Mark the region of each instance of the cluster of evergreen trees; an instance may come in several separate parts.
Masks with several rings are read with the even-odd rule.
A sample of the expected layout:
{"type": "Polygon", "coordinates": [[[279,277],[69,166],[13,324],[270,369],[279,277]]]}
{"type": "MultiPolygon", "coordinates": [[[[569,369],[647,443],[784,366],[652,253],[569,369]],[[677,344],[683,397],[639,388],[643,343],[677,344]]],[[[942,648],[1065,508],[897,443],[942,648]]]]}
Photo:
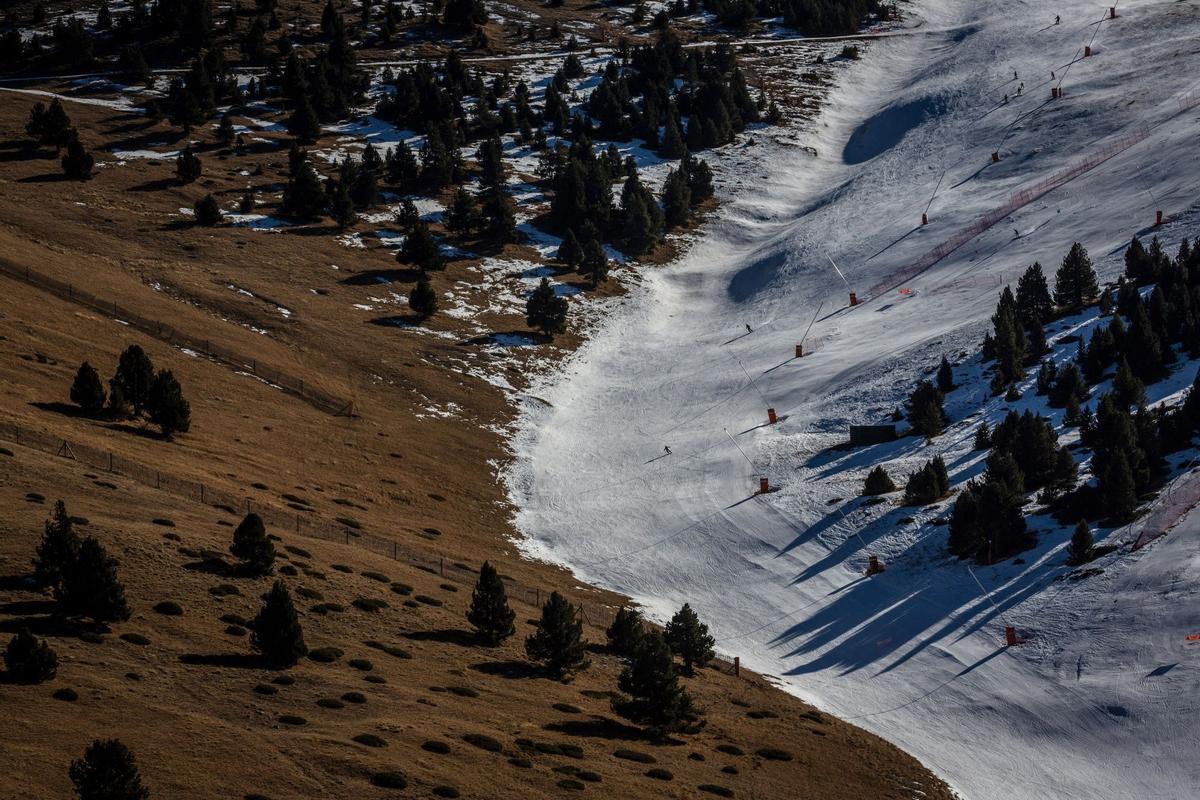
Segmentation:
{"type": "Polygon", "coordinates": [[[125,598],[124,587],[118,578],[116,560],[110,557],[98,540],[93,537],[79,538],[64,504],[60,499],[56,504],[52,517],[47,522],[33,562],[34,578],[38,584],[51,590],[65,613],[86,618],[102,623],[128,619],[131,613],[125,598]]]}
{"type": "Polygon", "coordinates": [[[85,361],[79,367],[70,390],[70,399],[87,414],[93,416],[106,415],[112,418],[125,419],[145,416],[151,423],[159,426],[164,437],[169,439],[175,432],[188,432],[190,425],[190,405],[183,396],[181,386],[170,370],[155,370],[152,361],[140,346],[135,344],[128,347],[121,355],[107,393],[95,368],[85,361]]]}
{"type": "Polygon", "coordinates": [[[25,127],[26,133],[40,145],[52,145],[55,149],[56,154],[66,151],[61,158],[61,166],[64,174],[67,178],[75,180],[86,180],[91,178],[95,160],[87,151],[80,140],[78,132],[72,124],[59,99],[54,97],[49,106],[39,103],[35,103],[25,127]]]}

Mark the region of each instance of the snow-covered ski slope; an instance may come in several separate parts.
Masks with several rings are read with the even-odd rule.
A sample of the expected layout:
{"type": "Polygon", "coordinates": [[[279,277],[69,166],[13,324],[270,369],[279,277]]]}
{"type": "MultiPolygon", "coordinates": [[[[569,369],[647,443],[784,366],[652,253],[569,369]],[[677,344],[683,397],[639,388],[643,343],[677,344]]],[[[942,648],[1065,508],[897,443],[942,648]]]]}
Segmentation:
{"type": "MultiPolygon", "coordinates": [[[[1103,280],[1116,277],[1128,238],[1149,233],[1157,207],[1169,218],[1157,231],[1173,250],[1181,235],[1200,235],[1196,206],[1198,109],[1187,94],[1200,74],[1200,3],[1141,0],[1119,3],[1117,19],[1100,21],[1106,5],[1078,0],[916,0],[904,24],[930,33],[880,40],[845,74],[809,140],[817,153],[779,146],[755,189],[731,198],[689,255],[670,268],[651,273],[566,367],[533,391],[516,444],[517,458],[508,475],[527,554],[570,565],[585,580],[626,591],[660,620],[688,601],[712,627],[722,651],[781,679],[790,690],[895,742],[922,760],[970,800],[1029,798],[1188,798],[1200,796],[1200,646],[1184,637],[1200,630],[1200,512],[1137,554],[1123,549],[1097,563],[1105,572],[1079,581],[1061,580],[1067,531],[1033,520],[1042,541],[1023,560],[973,570],[945,555],[945,528],[928,523],[938,512],[862,504],[857,496],[868,468],[882,462],[898,478],[942,452],[958,485],[983,469],[963,416],[982,409],[994,422],[1006,409],[987,394],[977,356],[964,360],[948,410],[958,423],[930,447],[912,438],[860,450],[830,449],[846,439],[847,424],[882,422],[942,354],[975,353],[1000,287],[1037,259],[1051,273],[1076,239],[1088,246],[1103,280]],[[1022,190],[1141,130],[1146,138],[1007,216],[922,274],[889,286],[925,254],[1022,190]],[[853,310],[826,254],[836,261],[860,296],[888,287],[853,310]],[[1003,649],[1003,625],[1014,624],[1031,638],[1025,646],[1003,649]],[[887,572],[863,578],[868,552],[882,555],[887,572]],[[793,359],[794,347],[814,319],[804,359],[793,359]],[[760,474],[779,490],[755,497],[760,474]],[[766,426],[768,405],[784,419],[766,426]],[[928,227],[918,224],[931,195],[928,227]]],[[[1100,531],[1113,544],[1137,532],[1100,531]]]]}

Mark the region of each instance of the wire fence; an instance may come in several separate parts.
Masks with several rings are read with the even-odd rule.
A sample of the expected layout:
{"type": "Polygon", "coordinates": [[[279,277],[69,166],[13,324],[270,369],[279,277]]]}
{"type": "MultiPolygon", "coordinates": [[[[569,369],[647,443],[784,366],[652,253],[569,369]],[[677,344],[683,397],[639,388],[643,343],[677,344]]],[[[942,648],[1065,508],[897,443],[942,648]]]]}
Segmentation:
{"type": "MultiPolygon", "coordinates": [[[[11,422],[0,422],[0,438],[18,445],[72,460],[96,470],[130,479],[144,485],[233,514],[257,513],[268,527],[276,532],[288,531],[305,537],[357,546],[456,583],[473,585],[479,570],[464,563],[404,544],[396,540],[366,533],[359,522],[349,517],[325,519],[310,511],[287,511],[256,500],[151,468],[113,452],[24,427],[11,422]]],[[[550,594],[549,590],[504,578],[509,597],[538,608],[550,594]]],[[[583,601],[579,604],[585,623],[606,627],[611,624],[616,609],[606,605],[583,601]]]]}
{"type": "Polygon", "coordinates": [[[269,385],[296,396],[323,412],[337,416],[354,416],[356,412],[352,400],[329,393],[305,381],[209,339],[191,336],[159,320],[149,319],[115,302],[103,299],[69,283],[63,282],[0,256],[0,273],[22,281],[58,297],[101,313],[144,333],[178,347],[190,350],[264,381],[269,385]]]}

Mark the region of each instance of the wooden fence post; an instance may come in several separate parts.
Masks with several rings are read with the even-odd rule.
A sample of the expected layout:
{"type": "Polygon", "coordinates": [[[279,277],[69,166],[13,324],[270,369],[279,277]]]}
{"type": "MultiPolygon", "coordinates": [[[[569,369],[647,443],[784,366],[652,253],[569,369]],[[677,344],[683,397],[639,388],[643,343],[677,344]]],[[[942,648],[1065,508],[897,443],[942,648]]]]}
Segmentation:
{"type": "Polygon", "coordinates": [[[441,577],[445,578],[444,565],[444,557],[439,557],[439,572],[441,577]]]}

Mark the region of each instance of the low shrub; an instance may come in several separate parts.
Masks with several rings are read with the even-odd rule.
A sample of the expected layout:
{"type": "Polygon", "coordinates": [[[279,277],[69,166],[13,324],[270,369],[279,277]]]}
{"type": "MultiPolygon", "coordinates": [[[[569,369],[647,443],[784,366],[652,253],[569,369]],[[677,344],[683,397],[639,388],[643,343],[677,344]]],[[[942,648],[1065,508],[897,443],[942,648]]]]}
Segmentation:
{"type": "Polygon", "coordinates": [[[734,797],[734,793],[729,789],[725,787],[713,784],[702,784],[697,787],[699,791],[704,792],[718,796],[728,798],[734,797]]]}
{"type": "Polygon", "coordinates": [[[371,776],[370,783],[377,787],[389,789],[405,789],[408,785],[406,778],[399,772],[390,771],[376,773],[371,776]]]}
{"type": "Polygon", "coordinates": [[[414,588],[404,583],[396,582],[390,584],[391,591],[400,595],[406,596],[411,594],[414,588]]]}
{"type": "Polygon", "coordinates": [[[295,715],[281,715],[278,721],[283,724],[291,726],[303,726],[307,724],[307,720],[305,718],[295,715]]]}
{"type": "Polygon", "coordinates": [[[372,571],[365,571],[361,573],[364,577],[383,583],[391,583],[390,578],[381,573],[372,571]]]}
{"type": "Polygon", "coordinates": [[[533,764],[531,760],[523,757],[510,757],[508,763],[516,767],[524,769],[532,768],[533,764]]]}
{"type": "Polygon", "coordinates": [[[628,749],[618,749],[612,754],[617,758],[641,763],[650,764],[656,763],[656,758],[650,754],[628,749]]]}
{"type": "Polygon", "coordinates": [[[359,597],[352,601],[352,605],[360,610],[370,613],[376,613],[381,610],[389,607],[387,602],[381,599],[375,598],[365,598],[359,597]]]}
{"type": "Polygon", "coordinates": [[[153,606],[153,610],[158,613],[167,616],[183,616],[183,609],[181,605],[174,601],[162,601],[153,606]]]}
{"type": "Polygon", "coordinates": [[[369,672],[373,670],[373,663],[367,659],[355,658],[347,662],[350,667],[365,672],[369,672]]]}
{"type": "Polygon", "coordinates": [[[715,750],[722,753],[735,756],[740,756],[744,755],[744,751],[735,745],[727,743],[723,743],[716,746],[715,750]]]}
{"type": "Polygon", "coordinates": [[[673,773],[663,768],[652,768],[645,773],[646,776],[656,780],[669,781],[673,780],[673,773]]]}
{"type": "Polygon", "coordinates": [[[150,644],[150,640],[144,635],[132,632],[120,634],[119,638],[124,641],[139,646],[146,646],[150,644]]]}
{"type": "Polygon", "coordinates": [[[552,708],[563,713],[574,714],[582,713],[582,710],[578,707],[567,703],[557,702],[552,704],[552,708]]]}
{"type": "Polygon", "coordinates": [[[319,663],[332,663],[341,658],[344,654],[341,649],[333,646],[326,646],[311,650],[308,654],[308,658],[319,663]]]}
{"type": "Polygon", "coordinates": [[[790,752],[781,749],[768,747],[759,749],[755,752],[758,756],[766,760],[777,761],[790,761],[794,758],[790,752]]]}
{"type": "Polygon", "coordinates": [[[732,765],[728,765],[721,768],[721,772],[732,775],[736,775],[740,773],[737,767],[732,765]]]}
{"type": "Polygon", "coordinates": [[[422,749],[435,754],[447,754],[451,751],[449,745],[443,742],[436,740],[427,740],[421,745],[422,749]]]}
{"type": "Polygon", "coordinates": [[[281,686],[291,686],[295,684],[295,678],[290,675],[285,674],[276,676],[271,679],[271,683],[281,686]]]}
{"type": "Polygon", "coordinates": [[[353,574],[353,569],[347,565],[341,564],[332,564],[331,569],[341,572],[349,574],[353,574]]]}
{"type": "Polygon", "coordinates": [[[563,789],[578,791],[582,791],[585,787],[583,783],[574,779],[563,779],[557,782],[557,786],[563,789]]]}
{"type": "Polygon", "coordinates": [[[243,617],[235,613],[226,613],[219,617],[219,621],[224,622],[230,625],[234,625],[244,627],[248,626],[248,621],[243,617]]]}
{"type": "Polygon", "coordinates": [[[353,704],[363,704],[367,702],[366,698],[362,693],[354,691],[344,693],[341,697],[341,700],[353,704]]]}
{"type": "Polygon", "coordinates": [[[65,687],[55,691],[52,696],[55,699],[66,702],[74,702],[78,700],[78,693],[73,688],[65,687]]]}
{"type": "Polygon", "coordinates": [[[361,733],[352,737],[353,741],[363,745],[375,748],[381,748],[386,746],[386,741],[377,735],[368,733],[361,733]]]}
{"type": "Polygon", "coordinates": [[[374,684],[386,684],[386,679],[381,676],[373,674],[368,674],[364,676],[364,681],[374,684]]]}
{"type": "Polygon", "coordinates": [[[443,605],[443,601],[439,599],[423,595],[417,594],[414,599],[419,602],[430,606],[439,607],[443,605]]]}
{"type": "Polygon", "coordinates": [[[503,749],[501,743],[493,737],[483,734],[473,733],[466,733],[461,738],[468,743],[480,749],[490,752],[499,752],[503,749]]]}
{"type": "Polygon", "coordinates": [[[344,708],[345,704],[340,700],[333,698],[321,698],[316,701],[316,704],[320,707],[331,710],[339,710],[344,708]]]}
{"type": "Polygon", "coordinates": [[[479,698],[479,693],[475,690],[469,687],[457,686],[449,686],[445,689],[451,693],[461,697],[474,698],[479,698]]]}
{"type": "Polygon", "coordinates": [[[432,788],[432,793],[438,797],[447,798],[456,798],[460,797],[460,792],[454,787],[446,785],[440,785],[432,788]]]}
{"type": "Polygon", "coordinates": [[[323,594],[319,591],[305,586],[300,586],[294,590],[297,595],[305,599],[319,601],[324,600],[323,594]]]}

